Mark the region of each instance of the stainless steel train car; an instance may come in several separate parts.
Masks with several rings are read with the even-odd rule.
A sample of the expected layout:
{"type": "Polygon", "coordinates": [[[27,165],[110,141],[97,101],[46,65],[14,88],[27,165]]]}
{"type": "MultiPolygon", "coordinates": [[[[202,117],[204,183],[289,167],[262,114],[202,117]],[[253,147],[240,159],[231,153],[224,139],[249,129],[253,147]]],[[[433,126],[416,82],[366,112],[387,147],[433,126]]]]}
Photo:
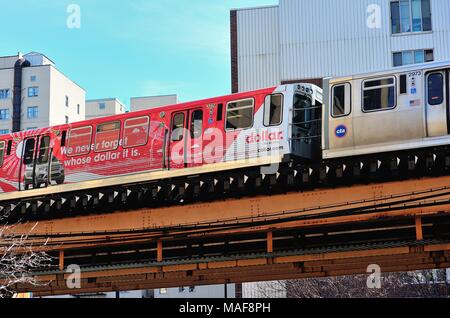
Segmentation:
{"type": "Polygon", "coordinates": [[[424,148],[436,147],[450,144],[450,93],[449,89],[450,77],[450,61],[448,62],[437,62],[408,66],[380,72],[344,77],[330,78],[324,79],[324,106],[323,110],[322,143],[323,159],[332,159],[424,148]]]}

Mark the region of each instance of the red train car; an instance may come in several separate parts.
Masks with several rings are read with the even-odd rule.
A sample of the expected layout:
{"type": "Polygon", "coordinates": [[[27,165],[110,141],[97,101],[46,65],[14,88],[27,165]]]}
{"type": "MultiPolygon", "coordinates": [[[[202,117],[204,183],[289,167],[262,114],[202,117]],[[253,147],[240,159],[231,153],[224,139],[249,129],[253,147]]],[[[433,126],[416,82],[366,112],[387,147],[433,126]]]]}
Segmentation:
{"type": "MultiPolygon", "coordinates": [[[[160,171],[176,171],[182,169],[188,174],[191,168],[211,167],[209,171],[214,171],[215,164],[222,163],[224,169],[237,169],[244,160],[274,157],[281,159],[287,155],[294,155],[310,160],[316,152],[307,136],[318,134],[311,123],[314,116],[315,105],[321,105],[321,89],[309,84],[293,84],[164,107],[70,124],[0,136],[0,192],[4,193],[53,187],[52,194],[63,190],[66,185],[80,184],[94,180],[98,181],[160,171]]],[[[258,165],[261,161],[256,160],[253,165],[258,165]]]]}

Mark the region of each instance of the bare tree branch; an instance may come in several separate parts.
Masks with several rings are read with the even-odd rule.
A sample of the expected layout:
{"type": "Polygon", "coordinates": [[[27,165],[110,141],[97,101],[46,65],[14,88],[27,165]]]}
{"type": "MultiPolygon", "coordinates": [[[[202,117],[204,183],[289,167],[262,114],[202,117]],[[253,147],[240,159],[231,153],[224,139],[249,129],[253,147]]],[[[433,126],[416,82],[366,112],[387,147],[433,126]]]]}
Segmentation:
{"type": "MultiPolygon", "coordinates": [[[[37,224],[30,230],[28,234],[20,236],[13,234],[15,225],[3,224],[7,220],[9,215],[5,213],[0,214],[0,298],[11,297],[14,292],[14,286],[17,284],[26,284],[34,286],[42,286],[31,274],[33,271],[47,268],[51,265],[52,257],[43,252],[38,251],[29,240],[29,236],[33,231],[37,224]]],[[[43,246],[47,244],[46,242],[43,246]]]]}
{"type": "Polygon", "coordinates": [[[368,276],[364,275],[337,277],[313,279],[293,280],[278,282],[259,283],[257,292],[260,298],[272,298],[276,295],[282,297],[283,292],[279,289],[284,289],[287,298],[392,298],[390,297],[401,298],[409,297],[418,298],[431,298],[448,297],[449,288],[445,270],[434,270],[432,271],[423,271],[400,273],[388,273],[381,276],[381,289],[372,289],[367,287],[367,282],[368,276]]]}

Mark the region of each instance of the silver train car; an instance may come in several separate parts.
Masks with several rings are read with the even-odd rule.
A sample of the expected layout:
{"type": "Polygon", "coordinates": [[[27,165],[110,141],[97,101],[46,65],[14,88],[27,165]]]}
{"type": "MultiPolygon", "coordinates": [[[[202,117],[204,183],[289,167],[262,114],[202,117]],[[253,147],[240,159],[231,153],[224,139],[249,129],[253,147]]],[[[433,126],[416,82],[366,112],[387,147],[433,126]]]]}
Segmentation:
{"type": "Polygon", "coordinates": [[[322,115],[322,159],[331,159],[366,155],[442,146],[450,144],[450,92],[449,88],[450,78],[450,62],[434,62],[408,66],[381,72],[346,77],[328,78],[324,79],[324,103],[322,115]]]}

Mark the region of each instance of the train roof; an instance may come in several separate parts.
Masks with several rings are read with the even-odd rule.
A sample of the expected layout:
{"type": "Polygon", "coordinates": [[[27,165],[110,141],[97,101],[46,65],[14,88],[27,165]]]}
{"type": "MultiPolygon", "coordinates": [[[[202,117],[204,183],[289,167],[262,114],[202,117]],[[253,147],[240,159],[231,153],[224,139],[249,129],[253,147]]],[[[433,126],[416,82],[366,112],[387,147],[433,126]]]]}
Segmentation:
{"type": "MultiPolygon", "coordinates": [[[[229,100],[246,98],[255,94],[265,93],[275,89],[275,86],[262,89],[220,96],[199,100],[163,106],[131,112],[104,117],[88,119],[82,121],[45,127],[27,131],[27,134],[31,135],[36,131],[42,132],[51,129],[62,130],[67,129],[72,126],[94,125],[102,122],[127,119],[131,116],[136,116],[136,117],[149,115],[149,113],[166,112],[188,109],[194,106],[217,103],[223,100],[225,101],[229,100]]],[[[11,133],[0,136],[0,141],[10,140],[24,135],[24,130],[19,132],[11,133]]]]}
{"type": "MultiPolygon", "coordinates": [[[[28,131],[26,135],[32,135],[36,131],[43,132],[50,129],[59,130],[64,130],[74,126],[76,127],[86,125],[94,125],[103,122],[108,121],[123,120],[132,117],[146,116],[150,113],[165,112],[169,112],[187,109],[195,106],[212,104],[245,98],[249,97],[256,94],[267,93],[276,89],[276,86],[266,88],[220,96],[176,104],[163,106],[131,112],[98,118],[94,118],[68,124],[63,124],[40,128],[28,131]]],[[[316,94],[316,98],[322,103],[322,90],[314,84],[298,82],[300,83],[283,84],[284,87],[292,87],[300,85],[310,86],[316,94]]],[[[24,135],[24,131],[0,135],[0,141],[10,140],[24,135]]]]}
{"type": "Polygon", "coordinates": [[[440,69],[445,68],[450,68],[450,61],[441,61],[437,62],[430,62],[410,65],[398,67],[393,68],[374,72],[366,73],[362,73],[348,76],[332,77],[328,77],[323,80],[332,83],[337,82],[341,82],[347,80],[351,80],[381,76],[391,74],[405,73],[410,72],[424,70],[440,69]]]}

